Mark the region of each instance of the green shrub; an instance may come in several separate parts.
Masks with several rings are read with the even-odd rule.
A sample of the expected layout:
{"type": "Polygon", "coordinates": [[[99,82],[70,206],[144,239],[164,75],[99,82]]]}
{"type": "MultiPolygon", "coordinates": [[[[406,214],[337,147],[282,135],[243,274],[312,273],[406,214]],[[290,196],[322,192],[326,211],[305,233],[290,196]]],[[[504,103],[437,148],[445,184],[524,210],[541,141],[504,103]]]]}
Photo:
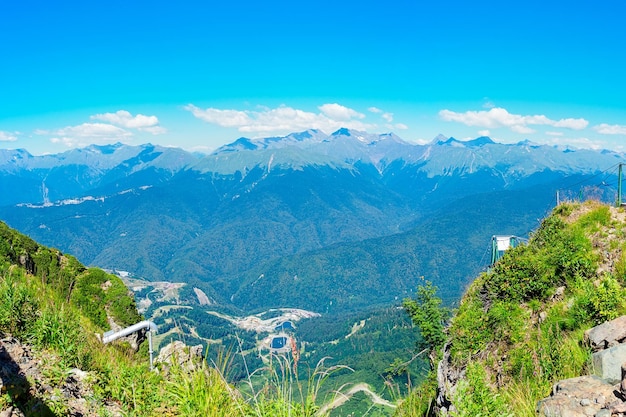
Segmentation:
{"type": "Polygon", "coordinates": [[[456,417],[463,417],[496,416],[500,417],[513,416],[504,399],[490,387],[485,370],[479,363],[471,363],[467,366],[466,373],[466,378],[460,381],[454,400],[457,412],[451,414],[456,417]]]}
{"type": "Polygon", "coordinates": [[[611,214],[610,209],[607,205],[602,205],[581,216],[576,223],[582,227],[589,230],[596,231],[599,226],[608,226],[611,220],[611,214]]]}
{"type": "Polygon", "coordinates": [[[603,209],[592,212],[573,226],[569,226],[558,216],[553,215],[545,219],[538,230],[534,233],[529,244],[510,249],[494,267],[485,280],[485,287],[491,300],[504,299],[519,303],[534,300],[546,300],[554,291],[556,287],[572,283],[578,278],[590,278],[594,276],[596,267],[596,256],[593,252],[591,243],[587,236],[586,225],[595,224],[599,221],[607,222],[603,209]]]}
{"type": "Polygon", "coordinates": [[[564,217],[568,216],[572,213],[574,209],[580,206],[579,204],[569,203],[562,203],[553,210],[553,214],[559,215],[564,217]]]}
{"type": "Polygon", "coordinates": [[[79,319],[75,314],[71,312],[70,308],[63,305],[58,308],[52,305],[48,305],[43,309],[35,322],[29,332],[28,337],[38,348],[50,349],[58,353],[61,365],[68,368],[77,367],[83,369],[90,366],[91,354],[87,345],[87,336],[84,330],[79,323],[79,319]]]}
{"type": "Polygon", "coordinates": [[[143,318],[137,311],[135,301],[132,295],[118,276],[108,275],[111,285],[106,291],[106,304],[109,308],[110,313],[115,321],[122,326],[129,326],[143,320],[143,318]]]}
{"type": "Polygon", "coordinates": [[[616,279],[609,275],[603,277],[598,286],[594,289],[590,295],[590,303],[589,305],[592,309],[590,313],[592,319],[597,324],[617,318],[623,312],[624,298],[626,294],[625,290],[620,286],[616,279]]]}
{"type": "Polygon", "coordinates": [[[19,336],[26,332],[33,323],[37,317],[38,305],[34,291],[27,286],[23,270],[10,267],[4,270],[0,283],[0,331],[9,333],[15,336],[19,336]]]}
{"type": "MultiPolygon", "coordinates": [[[[165,411],[172,405],[167,403],[167,397],[164,392],[165,387],[163,377],[157,373],[149,371],[148,366],[144,363],[139,364],[127,357],[123,357],[112,363],[100,364],[98,375],[98,381],[93,385],[95,395],[101,398],[112,400],[121,404],[126,412],[125,415],[134,416],[147,416],[160,414],[155,410],[165,411]]],[[[176,415],[170,411],[164,415],[176,415]]],[[[99,359],[107,361],[106,356],[99,359]]]]}
{"type": "Polygon", "coordinates": [[[478,294],[475,293],[476,289],[480,284],[477,281],[463,299],[459,308],[452,320],[449,332],[451,338],[454,342],[451,347],[451,354],[453,359],[458,362],[467,359],[484,349],[493,336],[493,332],[489,325],[488,317],[484,310],[484,305],[478,294]]]}
{"type": "Polygon", "coordinates": [[[619,257],[615,264],[615,269],[614,274],[621,284],[626,284],[626,248],[622,245],[619,255],[619,257]]]}
{"type": "Polygon", "coordinates": [[[626,291],[612,275],[606,275],[596,285],[592,282],[588,280],[578,280],[576,285],[573,303],[569,313],[572,318],[578,322],[587,324],[593,326],[618,317],[625,312],[624,299],[626,295],[626,291]]]}
{"type": "Polygon", "coordinates": [[[415,299],[405,299],[403,303],[404,308],[415,325],[419,327],[422,338],[422,344],[421,349],[426,348],[432,351],[435,351],[442,347],[446,337],[444,331],[444,326],[449,314],[447,309],[441,306],[442,300],[436,296],[437,287],[428,281],[424,281],[426,282],[418,287],[415,299]]]}
{"type": "Polygon", "coordinates": [[[219,374],[217,370],[205,366],[190,373],[182,370],[177,367],[172,368],[170,378],[167,384],[167,396],[180,415],[201,417],[205,416],[226,417],[246,416],[251,414],[249,405],[244,402],[219,374]]]}
{"type": "Polygon", "coordinates": [[[128,326],[141,321],[142,317],[138,314],[135,303],[124,283],[117,277],[97,268],[91,268],[78,277],[70,298],[94,324],[102,329],[106,329],[109,327],[107,319],[107,309],[116,323],[122,326],[128,326]]]}
{"type": "Polygon", "coordinates": [[[519,305],[504,301],[497,301],[491,307],[488,312],[488,328],[492,332],[490,336],[491,340],[496,341],[503,341],[509,344],[513,344],[522,341],[526,334],[526,328],[529,318],[529,314],[523,309],[519,305]]]}
{"type": "Polygon", "coordinates": [[[30,254],[36,266],[35,271],[37,276],[42,279],[42,283],[54,285],[58,291],[63,292],[65,296],[69,288],[63,288],[60,274],[61,272],[60,253],[46,248],[39,248],[36,252],[30,254]]]}
{"type": "Polygon", "coordinates": [[[102,270],[95,268],[91,268],[85,273],[78,277],[71,295],[71,299],[91,321],[97,326],[103,329],[108,328],[106,313],[104,308],[106,304],[106,296],[104,292],[103,286],[107,280],[108,275],[102,270]]]}
{"type": "Polygon", "coordinates": [[[524,245],[510,250],[496,265],[486,281],[486,287],[492,300],[505,299],[517,303],[534,299],[544,299],[550,294],[550,290],[558,284],[553,271],[546,262],[546,254],[524,245]]]}
{"type": "Polygon", "coordinates": [[[399,405],[394,414],[394,417],[426,417],[432,414],[433,403],[436,396],[437,384],[436,372],[430,372],[424,381],[417,387],[411,390],[404,400],[399,405]]]}

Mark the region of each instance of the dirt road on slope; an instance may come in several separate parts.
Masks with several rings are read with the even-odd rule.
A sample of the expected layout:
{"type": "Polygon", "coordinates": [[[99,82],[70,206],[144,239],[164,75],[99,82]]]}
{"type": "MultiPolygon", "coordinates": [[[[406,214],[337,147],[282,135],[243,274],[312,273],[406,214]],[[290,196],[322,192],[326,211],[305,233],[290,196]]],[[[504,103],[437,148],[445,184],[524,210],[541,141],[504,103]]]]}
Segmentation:
{"type": "Polygon", "coordinates": [[[346,392],[337,392],[335,399],[329,403],[322,406],[318,414],[323,414],[346,403],[355,393],[362,391],[369,396],[373,403],[396,409],[396,405],[386,400],[371,390],[368,384],[364,383],[360,383],[353,386],[346,392]]]}

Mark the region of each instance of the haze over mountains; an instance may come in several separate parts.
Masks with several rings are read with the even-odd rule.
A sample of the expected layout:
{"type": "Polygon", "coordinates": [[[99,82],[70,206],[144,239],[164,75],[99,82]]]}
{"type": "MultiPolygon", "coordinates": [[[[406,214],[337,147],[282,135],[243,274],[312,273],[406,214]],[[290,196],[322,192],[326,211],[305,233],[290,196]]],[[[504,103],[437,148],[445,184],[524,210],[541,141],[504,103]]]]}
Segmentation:
{"type": "Polygon", "coordinates": [[[241,138],[206,156],[152,145],[131,146],[125,145],[91,146],[54,155],[33,156],[24,150],[0,150],[0,189],[0,218],[38,241],[72,254],[86,264],[126,271],[146,279],[189,282],[203,289],[214,303],[247,311],[273,307],[298,307],[322,312],[354,310],[392,302],[411,293],[422,276],[437,283],[448,301],[459,297],[468,281],[485,265],[484,255],[493,234],[526,235],[554,204],[556,190],[584,191],[604,200],[614,200],[616,180],[598,176],[625,159],[617,152],[567,149],[522,142],[509,145],[496,143],[484,136],[467,142],[440,136],[427,145],[410,144],[392,133],[381,135],[342,129],[329,135],[315,130],[262,139],[241,138]]]}

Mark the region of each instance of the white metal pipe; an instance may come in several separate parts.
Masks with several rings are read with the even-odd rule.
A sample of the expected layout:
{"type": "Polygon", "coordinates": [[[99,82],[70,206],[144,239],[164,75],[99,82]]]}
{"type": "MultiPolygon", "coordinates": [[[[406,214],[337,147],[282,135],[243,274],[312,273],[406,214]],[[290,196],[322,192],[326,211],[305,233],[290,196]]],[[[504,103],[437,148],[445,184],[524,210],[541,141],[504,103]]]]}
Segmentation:
{"type": "Polygon", "coordinates": [[[147,320],[143,321],[135,324],[116,332],[110,331],[104,333],[102,340],[105,344],[126,336],[143,329],[156,332],[158,331],[156,324],[147,320]]]}
{"type": "Polygon", "coordinates": [[[152,331],[148,331],[149,351],[150,365],[150,369],[152,370],[154,369],[153,362],[153,349],[152,336],[152,331]]]}
{"type": "Polygon", "coordinates": [[[105,333],[102,338],[102,342],[105,344],[126,336],[143,329],[146,329],[148,333],[149,348],[150,362],[150,369],[153,370],[153,352],[152,337],[152,332],[156,333],[158,329],[155,323],[147,320],[143,321],[135,324],[116,332],[112,330],[105,333]]]}

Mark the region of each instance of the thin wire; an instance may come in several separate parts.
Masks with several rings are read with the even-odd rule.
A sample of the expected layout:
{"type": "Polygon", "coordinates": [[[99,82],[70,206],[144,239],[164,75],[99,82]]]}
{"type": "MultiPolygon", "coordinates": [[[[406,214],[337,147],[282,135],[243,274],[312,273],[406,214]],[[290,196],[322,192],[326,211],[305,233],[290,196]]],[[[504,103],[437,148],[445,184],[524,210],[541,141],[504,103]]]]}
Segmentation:
{"type": "Polygon", "coordinates": [[[486,256],[490,251],[491,247],[491,243],[489,246],[488,244],[478,265],[481,271],[482,270],[486,267],[482,266],[484,265],[484,261],[486,257],[486,256]]]}
{"type": "MultiPolygon", "coordinates": [[[[601,175],[612,169],[614,169],[619,166],[620,162],[608,168],[603,171],[596,174],[588,178],[586,178],[566,187],[561,188],[564,189],[568,189],[573,188],[579,185],[589,181],[595,178],[596,177],[601,175]]],[[[575,175],[571,175],[565,178],[566,179],[570,177],[572,177],[575,175]]]]}
{"type": "MultiPolygon", "coordinates": [[[[615,174],[616,169],[617,171],[617,167],[613,167],[613,170],[609,173],[602,179],[601,184],[606,184],[606,180],[610,177],[613,177],[615,174]]],[[[617,165],[619,165],[618,163],[617,165]]]]}

